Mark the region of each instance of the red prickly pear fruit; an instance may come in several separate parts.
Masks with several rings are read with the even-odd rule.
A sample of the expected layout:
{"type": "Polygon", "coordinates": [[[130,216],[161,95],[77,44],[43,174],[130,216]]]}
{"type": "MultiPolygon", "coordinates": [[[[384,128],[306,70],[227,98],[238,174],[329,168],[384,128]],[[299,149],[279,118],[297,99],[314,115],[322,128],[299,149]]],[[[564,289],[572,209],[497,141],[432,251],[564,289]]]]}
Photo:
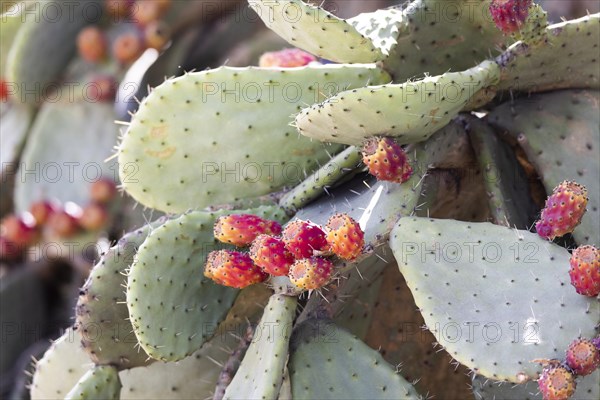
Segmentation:
{"type": "Polygon", "coordinates": [[[0,79],[0,101],[3,102],[7,101],[9,96],[8,84],[5,79],[0,79]]]}
{"type": "Polygon", "coordinates": [[[93,102],[110,102],[114,101],[117,93],[117,83],[115,79],[111,76],[107,75],[98,75],[93,78],[91,82],[87,85],[86,94],[86,100],[93,102]]]}
{"type": "Polygon", "coordinates": [[[106,226],[109,218],[108,212],[105,206],[97,203],[92,203],[83,208],[81,216],[78,217],[77,221],[80,226],[85,229],[89,231],[97,231],[106,226]]]}
{"type": "Polygon", "coordinates": [[[64,210],[60,210],[50,215],[50,216],[46,224],[48,230],[51,236],[56,237],[67,238],[72,236],[76,234],[79,230],[80,226],[79,226],[77,218],[64,210]]]}
{"type": "Polygon", "coordinates": [[[163,21],[153,21],[148,24],[144,30],[144,39],[145,43],[148,48],[152,48],[158,50],[162,50],[165,45],[167,44],[170,39],[170,30],[167,24],[163,21]]]}
{"type": "Polygon", "coordinates": [[[19,246],[4,236],[0,236],[0,261],[9,262],[13,262],[19,260],[23,254],[24,246],[19,246]]]}
{"type": "Polygon", "coordinates": [[[591,341],[598,350],[600,351],[600,336],[594,337],[591,341]]]}
{"type": "Polygon", "coordinates": [[[542,373],[538,380],[538,385],[544,400],[567,400],[575,391],[576,385],[575,378],[572,373],[565,368],[560,366],[551,366],[543,369],[542,373]]]}
{"type": "Polygon", "coordinates": [[[400,183],[407,181],[413,173],[409,160],[403,148],[392,139],[387,137],[381,138],[373,138],[367,139],[362,148],[363,162],[368,168],[370,174],[374,176],[379,180],[400,183]]]}
{"type": "Polygon", "coordinates": [[[575,288],[577,293],[582,295],[594,297],[600,294],[600,250],[593,246],[592,245],[581,246],[574,250],[570,259],[570,268],[569,272],[571,283],[575,288]]]}
{"type": "Polygon", "coordinates": [[[218,218],[214,226],[214,235],[216,239],[224,243],[229,243],[241,247],[250,245],[260,234],[280,235],[281,231],[281,225],[275,221],[268,220],[251,214],[234,214],[225,216],[218,218]]]}
{"type": "Polygon", "coordinates": [[[48,201],[39,201],[34,203],[30,207],[29,212],[33,217],[36,223],[36,226],[40,226],[45,224],[52,213],[53,213],[58,209],[52,202],[48,201]]]}
{"type": "Polygon", "coordinates": [[[529,14],[529,7],[533,4],[533,0],[492,0],[490,7],[490,12],[493,20],[497,28],[501,30],[505,34],[510,34],[519,31],[521,27],[527,19],[529,14]]]}
{"type": "Polygon", "coordinates": [[[3,219],[0,226],[1,236],[5,237],[9,241],[20,247],[27,247],[35,243],[37,239],[38,233],[35,226],[35,220],[29,214],[29,218],[19,217],[15,215],[9,215],[3,219]]]}
{"type": "Polygon", "coordinates": [[[102,178],[98,180],[93,182],[90,188],[90,197],[92,201],[98,203],[105,204],[109,202],[114,199],[117,193],[117,188],[115,182],[107,178],[102,178]]]}
{"type": "Polygon", "coordinates": [[[585,213],[588,200],[587,195],[587,189],[582,185],[572,182],[564,181],[556,187],[555,187],[552,194],[547,198],[544,209],[542,210],[540,219],[536,224],[536,232],[543,238],[550,240],[572,232],[580,222],[585,213]]]}
{"type": "Polygon", "coordinates": [[[317,60],[316,57],[302,50],[295,48],[290,48],[279,51],[267,52],[262,55],[259,60],[259,67],[278,67],[287,68],[304,66],[317,60]]]}
{"type": "Polygon", "coordinates": [[[268,235],[259,235],[252,243],[250,250],[250,256],[256,265],[261,268],[264,272],[268,273],[274,276],[284,276],[288,275],[291,266],[295,260],[292,254],[286,249],[283,241],[279,238],[268,235]]]}
{"type": "Polygon", "coordinates": [[[219,284],[226,286],[240,289],[265,280],[269,276],[253,263],[249,255],[241,252],[226,250],[220,250],[209,253],[205,268],[204,275],[219,284]]]}
{"type": "Polygon", "coordinates": [[[319,226],[308,221],[297,220],[289,223],[282,232],[282,237],[286,247],[293,255],[297,259],[307,258],[313,256],[315,251],[326,251],[329,247],[325,233],[319,226]]]}
{"type": "Polygon", "coordinates": [[[326,285],[330,280],[333,273],[333,263],[326,259],[319,257],[310,257],[297,260],[295,262],[291,267],[288,275],[292,283],[297,287],[301,289],[308,290],[318,289],[326,285]]]}
{"type": "Polygon", "coordinates": [[[116,22],[129,16],[133,6],[133,0],[105,0],[105,8],[107,12],[110,17],[112,22],[116,22]]]}
{"type": "Polygon", "coordinates": [[[130,32],[131,33],[125,33],[117,37],[114,42],[112,48],[113,55],[116,60],[123,64],[128,64],[132,63],[139,58],[145,49],[144,49],[142,41],[138,34],[130,32]]]}
{"type": "Polygon", "coordinates": [[[98,63],[106,56],[107,44],[104,33],[96,26],[89,26],[80,31],[77,37],[77,46],[79,54],[84,60],[93,63],[98,63]]]}
{"type": "Polygon", "coordinates": [[[591,340],[583,338],[582,339],[578,339],[572,342],[569,346],[566,353],[566,364],[575,374],[583,376],[588,375],[595,371],[600,365],[600,351],[591,340]]]}
{"type": "Polygon", "coordinates": [[[150,0],[139,0],[135,2],[133,14],[134,20],[139,26],[145,27],[150,23],[159,20],[166,10],[166,8],[162,5],[160,1],[150,0]]]}
{"type": "Polygon", "coordinates": [[[356,259],[361,253],[364,246],[364,233],[357,221],[346,214],[342,213],[338,213],[329,218],[326,226],[327,240],[331,250],[335,255],[345,260],[351,261],[356,259]]]}

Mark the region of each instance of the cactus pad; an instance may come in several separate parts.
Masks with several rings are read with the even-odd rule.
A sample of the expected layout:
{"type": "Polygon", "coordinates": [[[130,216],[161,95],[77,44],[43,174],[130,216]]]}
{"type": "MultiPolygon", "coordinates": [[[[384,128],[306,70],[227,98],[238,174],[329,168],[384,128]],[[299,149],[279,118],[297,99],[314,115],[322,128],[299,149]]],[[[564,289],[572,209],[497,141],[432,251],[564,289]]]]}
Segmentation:
{"type": "Polygon", "coordinates": [[[222,68],[189,74],[167,81],[153,90],[142,103],[121,143],[119,151],[119,169],[122,185],[133,197],[144,205],[168,212],[179,212],[268,194],[288,185],[298,184],[308,174],[330,159],[328,152],[335,153],[341,149],[337,146],[328,146],[299,137],[289,125],[292,114],[298,112],[303,105],[322,101],[328,96],[346,89],[372,83],[379,84],[390,80],[386,73],[372,65],[324,65],[288,69],[266,68],[222,68]]]}
{"type": "Polygon", "coordinates": [[[600,93],[591,91],[566,91],[538,94],[496,107],[488,116],[488,122],[502,131],[506,131],[516,139],[525,152],[529,160],[536,168],[548,193],[565,180],[572,180],[587,187],[589,200],[586,213],[581,223],[572,234],[578,244],[596,244],[600,234],[600,161],[598,157],[600,146],[600,115],[598,105],[600,101],[600,93]]]}
{"type": "Polygon", "coordinates": [[[288,366],[290,374],[293,399],[340,399],[344,398],[359,399],[419,399],[420,397],[411,384],[405,381],[392,366],[387,363],[380,354],[346,331],[325,320],[307,320],[295,329],[290,346],[290,358],[288,366]]]}
{"type": "Polygon", "coordinates": [[[379,61],[383,56],[380,50],[366,37],[357,31],[352,25],[321,8],[307,4],[300,0],[249,0],[250,6],[257,12],[267,27],[271,29],[291,44],[318,56],[330,60],[342,63],[367,63],[379,61]]]}
{"type": "Polygon", "coordinates": [[[462,72],[446,73],[442,75],[396,85],[371,86],[342,92],[320,103],[303,110],[296,117],[296,126],[302,135],[323,141],[356,145],[360,145],[365,138],[372,136],[393,136],[401,144],[423,141],[450,122],[477,91],[485,87],[496,83],[499,76],[499,67],[493,62],[487,61],[473,68],[462,72]]]}
{"type": "Polygon", "coordinates": [[[288,347],[296,308],[297,298],[276,294],[270,298],[263,316],[255,331],[254,337],[235,376],[225,392],[224,399],[240,399],[244,398],[269,399],[276,399],[283,380],[285,363],[287,359],[288,347]]]}
{"type": "MultiPolygon", "coordinates": [[[[130,317],[136,335],[141,346],[151,357],[167,361],[179,360],[193,353],[210,337],[231,306],[239,291],[215,284],[203,275],[204,264],[208,253],[223,246],[213,238],[213,225],[218,216],[240,212],[223,210],[216,212],[193,212],[170,221],[153,231],[140,248],[128,276],[127,301],[130,317]]],[[[244,211],[268,219],[281,220],[283,213],[279,208],[265,207],[244,211]]]]}
{"type": "Polygon", "coordinates": [[[547,41],[539,46],[529,46],[520,41],[513,45],[504,53],[498,56],[496,60],[501,67],[501,79],[497,90],[507,90],[528,92],[543,91],[570,88],[600,88],[600,75],[597,58],[597,50],[600,43],[600,13],[548,26],[546,30],[547,41]]]}
{"type": "Polygon", "coordinates": [[[95,366],[83,375],[70,392],[65,396],[65,400],[118,400],[120,397],[121,383],[119,378],[118,371],[114,366],[95,366]]]}
{"type": "Polygon", "coordinates": [[[146,353],[137,346],[137,341],[129,321],[129,315],[126,303],[125,287],[127,283],[126,271],[130,266],[138,249],[151,231],[159,225],[159,221],[126,235],[113,247],[106,252],[92,270],[86,282],[81,290],[77,306],[76,325],[77,331],[81,336],[81,343],[84,349],[95,363],[100,365],[107,364],[117,366],[120,370],[145,365],[153,361],[146,353]]]}
{"type": "Polygon", "coordinates": [[[567,250],[540,238],[534,233],[516,230],[487,223],[473,223],[422,218],[407,218],[399,221],[392,233],[390,242],[395,257],[427,325],[441,345],[456,359],[477,373],[493,379],[519,382],[528,377],[535,378],[541,369],[531,360],[543,358],[562,358],[570,342],[578,336],[590,337],[594,335],[600,309],[598,302],[577,294],[570,285],[568,276],[569,254],[567,250]]]}

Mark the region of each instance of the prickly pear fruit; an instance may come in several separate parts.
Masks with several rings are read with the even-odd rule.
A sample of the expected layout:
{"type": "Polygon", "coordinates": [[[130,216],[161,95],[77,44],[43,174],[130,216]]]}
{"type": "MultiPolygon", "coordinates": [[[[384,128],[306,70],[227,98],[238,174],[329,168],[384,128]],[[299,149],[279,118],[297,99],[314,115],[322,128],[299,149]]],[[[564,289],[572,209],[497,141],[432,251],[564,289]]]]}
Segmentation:
{"type": "Polygon", "coordinates": [[[105,7],[106,11],[110,17],[112,22],[115,22],[128,16],[132,10],[133,2],[132,0],[105,0],[105,7]]]}
{"type": "Polygon", "coordinates": [[[144,40],[147,47],[155,49],[160,50],[166,45],[170,38],[170,30],[167,24],[163,21],[153,21],[148,24],[144,30],[144,40]]]}
{"type": "Polygon", "coordinates": [[[571,370],[577,375],[585,376],[590,374],[600,367],[600,351],[591,340],[583,338],[582,339],[578,339],[572,342],[569,346],[566,353],[566,363],[571,370]]]}
{"type": "Polygon", "coordinates": [[[8,100],[8,85],[5,79],[0,79],[0,101],[2,102],[6,102],[4,101],[8,100]]]}
{"type": "Polygon", "coordinates": [[[222,285],[240,289],[262,281],[266,279],[267,275],[256,266],[248,254],[240,252],[227,250],[220,250],[209,253],[204,273],[205,276],[222,285]]]}
{"type": "Polygon", "coordinates": [[[278,222],[264,219],[255,215],[249,214],[233,214],[224,216],[218,218],[214,226],[214,235],[216,239],[224,243],[229,243],[241,247],[250,245],[260,234],[280,235],[281,231],[281,226],[278,222]]]}
{"type": "Polygon", "coordinates": [[[112,50],[114,58],[122,64],[129,64],[137,60],[144,50],[141,38],[135,33],[129,32],[131,33],[125,33],[116,38],[113,44],[112,50]]]}
{"type": "Polygon", "coordinates": [[[252,243],[250,250],[250,256],[256,265],[262,269],[265,272],[275,276],[287,276],[291,266],[295,261],[293,255],[286,249],[283,241],[279,238],[268,235],[259,235],[252,243]]]}
{"type": "Polygon", "coordinates": [[[496,27],[506,34],[510,34],[519,30],[527,19],[529,13],[529,9],[533,2],[532,0],[492,0],[490,7],[490,12],[496,27]]]}
{"type": "Polygon", "coordinates": [[[379,180],[402,183],[409,179],[413,171],[406,154],[403,148],[392,139],[387,137],[379,138],[374,137],[366,140],[362,148],[363,162],[368,168],[369,172],[379,180]]]}
{"type": "Polygon", "coordinates": [[[39,201],[33,203],[30,207],[29,212],[33,217],[35,221],[37,226],[40,226],[46,223],[51,214],[55,212],[57,208],[52,202],[48,201],[39,201]]]}
{"type": "Polygon", "coordinates": [[[81,227],[89,231],[96,231],[106,226],[109,216],[108,212],[105,206],[97,203],[92,203],[83,208],[82,214],[78,217],[77,221],[81,227]]]}
{"type": "Polygon", "coordinates": [[[571,279],[571,283],[575,288],[578,293],[587,296],[597,296],[600,292],[600,249],[590,245],[581,246],[574,250],[569,261],[571,266],[569,273],[571,279]]]}
{"type": "Polygon", "coordinates": [[[117,189],[115,183],[111,180],[107,178],[102,178],[98,180],[93,182],[90,188],[90,197],[93,202],[104,204],[110,202],[115,197],[117,193],[117,189]]]}
{"type": "Polygon", "coordinates": [[[46,226],[51,236],[56,237],[67,238],[72,236],[76,234],[79,230],[79,225],[77,219],[77,217],[68,212],[64,210],[60,210],[50,215],[48,220],[46,226]]]}
{"type": "Polygon", "coordinates": [[[0,261],[8,262],[12,262],[18,260],[21,256],[25,249],[23,246],[19,246],[4,236],[0,236],[0,261]]]}
{"type": "Polygon", "coordinates": [[[265,53],[259,58],[259,67],[280,67],[287,68],[304,66],[317,60],[316,57],[302,50],[295,48],[290,48],[279,51],[269,52],[265,53]]]}
{"type": "Polygon", "coordinates": [[[135,21],[138,25],[142,26],[146,26],[150,23],[159,19],[163,13],[163,10],[160,5],[158,1],[150,0],[139,0],[135,2],[133,12],[135,21]]]}
{"type": "Polygon", "coordinates": [[[92,102],[110,102],[114,101],[116,96],[118,83],[116,81],[112,76],[106,75],[96,75],[92,80],[87,86],[86,95],[86,100],[92,102]]]}
{"type": "Polygon", "coordinates": [[[20,217],[13,215],[9,215],[3,219],[1,225],[0,224],[1,235],[17,246],[26,247],[32,245],[35,241],[37,237],[37,232],[33,217],[28,218],[20,217]]]}
{"type": "Polygon", "coordinates": [[[89,26],[80,31],[77,37],[77,46],[79,55],[85,60],[92,63],[96,63],[100,61],[105,57],[107,44],[104,34],[97,26],[89,26]]]}
{"type": "Polygon", "coordinates": [[[325,258],[317,257],[298,259],[291,267],[288,275],[292,283],[299,288],[307,290],[311,290],[320,288],[326,285],[330,281],[333,271],[333,263],[325,258]]]}
{"type": "Polygon", "coordinates": [[[364,233],[357,221],[346,214],[342,213],[338,213],[329,218],[326,226],[327,240],[331,250],[334,254],[343,259],[351,261],[357,258],[361,253],[364,246],[364,233]]]}
{"type": "Polygon", "coordinates": [[[326,251],[329,247],[327,242],[326,235],[320,227],[308,221],[297,220],[289,223],[285,228],[282,234],[283,240],[287,249],[292,253],[295,258],[299,259],[313,256],[314,251],[326,251]]]}
{"type": "Polygon", "coordinates": [[[543,369],[542,373],[538,380],[538,385],[544,400],[566,400],[575,392],[576,384],[573,374],[563,367],[559,366],[550,366],[543,369]]]}
{"type": "Polygon", "coordinates": [[[564,181],[556,187],[546,201],[544,209],[542,210],[540,219],[536,224],[537,233],[543,238],[550,240],[564,235],[573,231],[580,222],[586,211],[587,201],[587,189],[582,185],[572,182],[564,181]]]}

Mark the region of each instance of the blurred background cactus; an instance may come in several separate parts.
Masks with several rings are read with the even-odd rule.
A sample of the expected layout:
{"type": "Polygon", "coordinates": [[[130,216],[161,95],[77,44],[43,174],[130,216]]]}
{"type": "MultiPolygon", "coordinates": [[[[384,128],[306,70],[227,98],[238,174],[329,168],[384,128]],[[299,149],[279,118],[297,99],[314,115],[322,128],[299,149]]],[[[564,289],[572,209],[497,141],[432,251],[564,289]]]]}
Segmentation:
{"type": "Polygon", "coordinates": [[[0,392],[9,399],[87,398],[252,399],[374,398],[509,399],[599,399],[600,259],[600,156],[599,67],[600,7],[596,1],[456,0],[373,1],[229,0],[85,0],[1,1],[0,34],[1,231],[0,242],[0,392]]]}

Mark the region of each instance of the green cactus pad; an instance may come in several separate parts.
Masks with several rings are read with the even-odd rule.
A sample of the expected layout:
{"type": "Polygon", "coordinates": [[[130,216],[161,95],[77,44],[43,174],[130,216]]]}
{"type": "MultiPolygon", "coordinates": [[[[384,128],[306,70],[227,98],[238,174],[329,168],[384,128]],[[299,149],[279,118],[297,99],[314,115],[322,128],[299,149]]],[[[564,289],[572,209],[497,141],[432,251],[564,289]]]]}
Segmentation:
{"type": "Polygon", "coordinates": [[[540,238],[537,234],[486,223],[473,223],[422,218],[407,218],[400,220],[392,232],[390,242],[400,269],[428,326],[440,344],[457,360],[477,373],[493,379],[519,382],[528,377],[535,378],[541,369],[534,359],[562,358],[570,342],[579,336],[590,337],[594,335],[600,309],[600,304],[594,299],[579,295],[571,285],[568,273],[570,255],[567,250],[540,238]]]}
{"type": "Polygon", "coordinates": [[[464,115],[463,120],[480,167],[483,174],[483,182],[487,191],[489,207],[495,224],[504,225],[521,229],[526,229],[532,225],[535,219],[537,209],[529,194],[529,188],[526,176],[511,148],[499,138],[487,123],[475,117],[464,115]]]}
{"type": "Polygon", "coordinates": [[[270,219],[281,220],[286,217],[280,208],[264,206],[254,209],[238,211],[192,212],[170,221],[153,231],[140,248],[129,273],[127,292],[127,304],[131,321],[138,340],[141,346],[151,357],[165,361],[174,361],[184,358],[200,348],[207,338],[211,336],[230,308],[239,291],[234,289],[219,285],[204,277],[203,272],[207,254],[211,251],[221,247],[213,237],[213,227],[215,220],[222,215],[237,213],[249,213],[270,219]]]}
{"type": "Polygon", "coordinates": [[[547,28],[547,41],[537,46],[529,46],[520,41],[513,45],[504,53],[498,56],[496,60],[501,67],[501,79],[497,90],[505,90],[529,92],[542,91],[570,88],[600,88],[600,74],[598,66],[597,51],[600,41],[600,14],[593,14],[575,20],[567,21],[552,25],[547,28]]]}
{"type": "Polygon", "coordinates": [[[38,6],[27,12],[24,24],[19,30],[9,51],[6,68],[7,81],[17,83],[19,102],[32,104],[39,103],[52,87],[51,85],[60,75],[75,54],[77,33],[101,15],[98,11],[102,9],[102,0],[90,0],[84,3],[74,3],[67,0],[46,1],[42,6],[38,6]],[[89,13],[90,7],[94,12],[89,13]]]}
{"type": "Polygon", "coordinates": [[[96,366],[84,374],[70,392],[65,396],[65,400],[120,400],[121,383],[119,378],[118,371],[114,366],[96,366]]]}
{"type": "Polygon", "coordinates": [[[89,190],[91,183],[103,177],[116,177],[116,162],[105,162],[111,154],[118,135],[118,128],[114,123],[115,116],[112,105],[85,101],[70,102],[45,103],[35,119],[21,158],[15,188],[15,205],[17,213],[27,211],[32,203],[40,200],[54,198],[64,202],[70,201],[83,205],[89,202],[89,190]]]}
{"type": "Polygon", "coordinates": [[[342,92],[320,103],[303,110],[296,117],[296,126],[302,135],[322,141],[355,145],[360,145],[365,138],[378,135],[394,137],[401,144],[423,141],[450,122],[476,92],[485,87],[496,83],[499,76],[499,67],[493,62],[487,61],[473,68],[462,72],[447,73],[418,81],[395,85],[371,86],[342,92]]]}
{"type": "MultiPolygon", "coordinates": [[[[521,384],[494,381],[480,375],[476,375],[473,379],[473,391],[476,400],[543,400],[543,397],[539,390],[537,382],[531,381],[521,384]]],[[[577,379],[577,385],[576,390],[571,398],[577,400],[597,400],[600,396],[600,385],[597,384],[600,382],[600,371],[596,371],[591,375],[577,379]]]]}
{"type": "Polygon", "coordinates": [[[94,362],[101,365],[114,365],[121,370],[146,365],[153,361],[139,346],[129,319],[129,315],[126,303],[126,296],[124,288],[128,282],[126,272],[132,263],[137,250],[149,234],[165,220],[155,222],[135,231],[125,235],[117,244],[106,252],[92,270],[86,282],[80,292],[76,310],[76,323],[77,331],[81,336],[81,344],[94,362]]]}
{"type": "Polygon", "coordinates": [[[361,153],[356,147],[350,146],[338,154],[300,184],[284,195],[279,202],[280,206],[290,212],[294,212],[317,198],[329,188],[348,173],[356,168],[361,163],[361,153]]]}
{"type": "Polygon", "coordinates": [[[328,96],[351,87],[357,87],[370,83],[382,83],[390,80],[387,74],[373,65],[326,65],[287,69],[267,68],[222,68],[185,75],[168,81],[153,90],[142,103],[121,143],[119,151],[119,170],[123,186],[133,197],[144,205],[168,212],[179,212],[268,194],[287,185],[296,185],[330,158],[329,154],[339,152],[340,146],[327,146],[298,136],[289,125],[293,115],[304,105],[322,101],[328,96]]]}
{"type": "Polygon", "coordinates": [[[21,7],[18,5],[13,8],[9,6],[8,10],[3,7],[0,11],[2,14],[2,24],[0,24],[0,77],[6,77],[6,63],[10,49],[19,30],[23,22],[23,16],[25,11],[25,7],[21,7]]]}
{"type": "Polygon", "coordinates": [[[600,146],[600,116],[598,105],[600,101],[600,93],[592,91],[558,91],[552,93],[538,94],[496,107],[487,117],[489,123],[502,131],[508,131],[518,142],[525,152],[529,160],[536,168],[548,193],[564,180],[572,180],[584,185],[588,190],[589,199],[586,213],[581,223],[572,234],[579,244],[597,244],[600,233],[600,161],[598,157],[600,146]]]}
{"type": "Polygon", "coordinates": [[[277,398],[283,380],[284,370],[287,358],[288,347],[298,298],[276,294],[270,298],[263,316],[255,331],[253,340],[249,347],[239,368],[232,381],[225,392],[224,399],[273,399],[277,398]]]}
{"type": "Polygon", "coordinates": [[[383,58],[381,51],[366,37],[355,29],[352,25],[321,8],[307,4],[300,0],[248,0],[250,5],[262,19],[266,26],[274,31],[291,44],[320,57],[333,61],[343,63],[366,63],[375,62],[383,58]]]}
{"type": "Polygon", "coordinates": [[[415,0],[400,9],[392,8],[359,15],[347,21],[375,43],[386,56],[382,61],[382,65],[394,78],[394,82],[401,82],[428,74],[437,75],[452,71],[459,71],[470,68],[493,55],[499,54],[497,49],[508,40],[493,23],[488,11],[490,0],[473,1],[469,0],[415,0]]]}
{"type": "MultiPolygon", "coordinates": [[[[130,400],[165,399],[165,400],[198,398],[203,399],[211,395],[221,368],[218,364],[226,361],[229,355],[223,348],[235,346],[236,338],[232,335],[224,334],[215,337],[194,354],[176,363],[157,362],[145,367],[139,367],[121,371],[119,376],[122,383],[121,400],[130,400]]],[[[51,346],[42,359],[37,362],[30,393],[32,400],[40,400],[64,398],[68,392],[88,370],[92,365],[88,356],[80,346],[78,338],[71,328],[51,346]]]]}
{"type": "Polygon", "coordinates": [[[415,399],[421,398],[414,387],[398,374],[395,368],[387,363],[380,354],[346,331],[336,326],[330,320],[306,320],[294,330],[290,347],[290,359],[288,365],[291,382],[293,399],[299,399],[415,399]]]}

